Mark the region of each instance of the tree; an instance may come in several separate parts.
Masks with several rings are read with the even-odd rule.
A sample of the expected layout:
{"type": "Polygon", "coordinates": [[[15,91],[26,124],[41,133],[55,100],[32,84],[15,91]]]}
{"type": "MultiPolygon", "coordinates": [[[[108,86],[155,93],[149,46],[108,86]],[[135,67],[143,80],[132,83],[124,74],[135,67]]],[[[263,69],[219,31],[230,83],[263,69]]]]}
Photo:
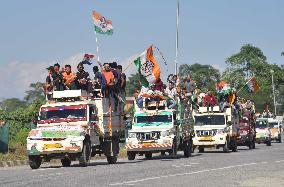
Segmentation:
{"type": "Polygon", "coordinates": [[[30,90],[26,91],[26,95],[27,94],[24,99],[28,102],[30,103],[32,101],[36,99],[43,99],[45,98],[44,94],[44,90],[43,87],[44,83],[38,82],[34,83],[31,83],[29,87],[30,87],[30,90]]]}
{"type": "Polygon", "coordinates": [[[282,53],[281,51],[281,56],[284,56],[284,50],[282,53]]]}
{"type": "Polygon", "coordinates": [[[197,87],[201,89],[201,91],[205,91],[215,89],[215,83],[220,81],[220,73],[218,69],[216,69],[210,65],[204,65],[196,63],[191,65],[186,64],[182,64],[179,68],[179,72],[180,76],[185,78],[186,77],[190,74],[195,81],[196,79],[197,87]]]}
{"type": "Polygon", "coordinates": [[[126,83],[126,95],[129,96],[134,96],[132,95],[136,92],[134,91],[140,88],[140,77],[139,73],[135,73],[137,74],[131,74],[126,83]]]}
{"type": "MultiPolygon", "coordinates": [[[[271,76],[270,71],[273,70],[274,72],[274,81],[275,87],[279,93],[284,82],[284,76],[283,67],[279,67],[278,65],[274,64],[269,64],[266,57],[263,53],[261,49],[250,44],[245,44],[247,45],[242,46],[239,53],[233,55],[226,59],[226,63],[228,66],[223,74],[222,78],[226,78],[230,83],[238,82],[237,86],[237,90],[238,89],[244,86],[246,82],[250,77],[255,76],[257,79],[261,89],[257,94],[251,95],[253,94],[248,94],[244,91],[239,92],[239,95],[248,98],[254,99],[256,105],[257,111],[262,111],[268,103],[271,109],[273,105],[271,82],[271,76]]],[[[277,98],[278,102],[278,96],[277,98]]]]}
{"type": "Polygon", "coordinates": [[[18,109],[18,108],[22,108],[26,106],[26,102],[24,101],[19,100],[21,99],[15,98],[9,98],[11,99],[7,99],[3,100],[0,104],[0,108],[1,106],[2,110],[4,110],[8,112],[11,112],[18,109]]]}

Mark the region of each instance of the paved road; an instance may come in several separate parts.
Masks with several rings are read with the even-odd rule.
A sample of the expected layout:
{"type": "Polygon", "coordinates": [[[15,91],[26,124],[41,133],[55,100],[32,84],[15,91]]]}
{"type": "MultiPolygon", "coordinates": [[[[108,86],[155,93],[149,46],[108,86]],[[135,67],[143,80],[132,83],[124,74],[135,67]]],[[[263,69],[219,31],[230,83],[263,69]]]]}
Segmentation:
{"type": "Polygon", "coordinates": [[[277,186],[284,186],[284,143],[273,143],[271,147],[261,144],[256,146],[256,150],[249,150],[245,147],[240,147],[237,153],[222,153],[221,151],[207,150],[203,154],[195,153],[189,158],[184,158],[181,156],[177,159],[172,159],[169,157],[161,157],[157,155],[153,160],[145,160],[142,156],[133,161],[121,160],[115,165],[108,165],[105,160],[100,160],[93,163],[88,167],[82,168],[75,164],[71,167],[65,168],[54,165],[53,166],[47,165],[37,170],[32,170],[26,166],[0,169],[0,186],[130,186],[211,186],[223,186],[221,187],[232,186],[277,186]]]}

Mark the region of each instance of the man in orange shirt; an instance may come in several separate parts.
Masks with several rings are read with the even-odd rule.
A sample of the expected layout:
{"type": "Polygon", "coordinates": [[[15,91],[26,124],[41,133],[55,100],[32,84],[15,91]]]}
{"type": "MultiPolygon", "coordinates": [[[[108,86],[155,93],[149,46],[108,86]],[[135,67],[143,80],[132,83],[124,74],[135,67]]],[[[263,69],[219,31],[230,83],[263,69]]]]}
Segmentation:
{"type": "Polygon", "coordinates": [[[65,71],[62,73],[63,77],[63,81],[66,89],[73,90],[75,90],[76,89],[76,85],[74,81],[76,77],[76,73],[72,72],[71,67],[70,65],[65,65],[65,71]]]}
{"type": "Polygon", "coordinates": [[[105,97],[109,97],[111,93],[111,96],[113,96],[114,86],[114,76],[109,65],[110,64],[105,63],[103,66],[102,70],[102,74],[103,74],[106,80],[106,90],[104,90],[104,93],[105,97]]]}

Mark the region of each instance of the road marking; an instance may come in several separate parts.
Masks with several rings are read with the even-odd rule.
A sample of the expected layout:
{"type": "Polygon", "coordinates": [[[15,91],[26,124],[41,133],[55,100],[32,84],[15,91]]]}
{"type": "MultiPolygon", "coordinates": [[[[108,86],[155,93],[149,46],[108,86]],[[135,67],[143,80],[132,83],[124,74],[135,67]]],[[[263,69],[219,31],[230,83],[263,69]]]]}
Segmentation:
{"type": "Polygon", "coordinates": [[[263,164],[267,164],[269,162],[260,162],[263,164]]]}
{"type": "Polygon", "coordinates": [[[189,163],[193,165],[198,165],[200,163],[189,163]]]}
{"type": "Polygon", "coordinates": [[[191,167],[193,165],[183,165],[186,167],[191,167]]]}
{"type": "Polygon", "coordinates": [[[235,165],[229,166],[218,168],[207,169],[193,172],[182,173],[176,174],[167,175],[163,175],[155,177],[151,177],[147,178],[134,180],[130,181],[127,181],[116,183],[109,184],[112,186],[119,185],[123,185],[136,183],[141,182],[152,180],[164,178],[166,178],[180,176],[190,175],[202,173],[214,171],[223,170],[234,168],[248,166],[252,165],[256,165],[258,163],[247,163],[249,164],[235,165]]]}
{"type": "Polygon", "coordinates": [[[182,166],[175,165],[171,165],[174,167],[180,168],[182,166]]]}
{"type": "Polygon", "coordinates": [[[284,162],[284,160],[280,160],[278,161],[274,161],[277,163],[284,162]]]}
{"type": "Polygon", "coordinates": [[[32,170],[33,172],[42,171],[49,170],[60,169],[58,168],[41,168],[36,170],[32,170]]]}

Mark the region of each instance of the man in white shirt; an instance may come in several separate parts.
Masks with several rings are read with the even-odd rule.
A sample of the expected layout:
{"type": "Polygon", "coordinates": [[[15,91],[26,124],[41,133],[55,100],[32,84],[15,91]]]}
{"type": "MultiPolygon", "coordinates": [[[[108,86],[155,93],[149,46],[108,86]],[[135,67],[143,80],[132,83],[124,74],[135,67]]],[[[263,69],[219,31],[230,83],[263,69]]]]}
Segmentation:
{"type": "Polygon", "coordinates": [[[175,107],[177,103],[176,102],[177,91],[173,84],[170,84],[169,87],[168,86],[165,90],[165,94],[170,98],[167,100],[168,109],[169,108],[171,109],[175,107]]]}

